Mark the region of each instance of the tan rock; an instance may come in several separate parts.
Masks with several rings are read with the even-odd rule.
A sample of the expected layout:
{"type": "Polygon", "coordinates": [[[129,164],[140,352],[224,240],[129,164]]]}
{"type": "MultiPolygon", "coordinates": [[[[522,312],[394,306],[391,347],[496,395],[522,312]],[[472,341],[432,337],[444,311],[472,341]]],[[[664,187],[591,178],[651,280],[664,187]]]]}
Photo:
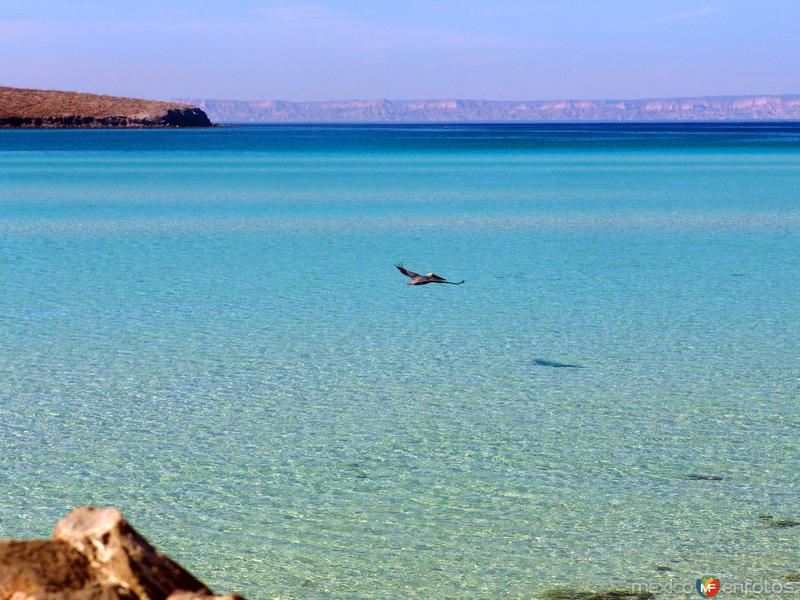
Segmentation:
{"type": "Polygon", "coordinates": [[[55,543],[38,541],[8,541],[0,542],[0,599],[4,600],[13,596],[27,596],[59,590],[81,590],[91,578],[88,572],[88,562],[85,557],[64,543],[55,543]]]}
{"type": "Polygon", "coordinates": [[[116,508],[96,508],[87,506],[74,510],[56,525],[52,540],[14,541],[0,541],[0,600],[168,600],[244,600],[239,596],[214,596],[212,591],[185,569],[158,551],[127,523],[116,508]]]}
{"type": "Polygon", "coordinates": [[[119,585],[129,589],[141,600],[164,600],[175,590],[186,590],[211,594],[206,586],[178,564],[159,552],[129,525],[116,508],[97,508],[88,506],[74,510],[56,525],[52,539],[64,541],[86,557],[102,582],[107,585],[119,585]]]}
{"type": "Polygon", "coordinates": [[[102,586],[95,581],[87,558],[64,542],[34,540],[32,541],[8,541],[0,542],[0,600],[133,600],[134,596],[124,589],[117,586],[102,586]]]}

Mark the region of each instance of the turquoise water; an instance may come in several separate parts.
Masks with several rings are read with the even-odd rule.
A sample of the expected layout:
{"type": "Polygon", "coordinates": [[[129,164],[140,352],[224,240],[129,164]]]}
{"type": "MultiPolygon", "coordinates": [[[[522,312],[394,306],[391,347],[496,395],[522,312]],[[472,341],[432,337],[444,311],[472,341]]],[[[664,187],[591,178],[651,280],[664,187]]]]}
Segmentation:
{"type": "Polygon", "coordinates": [[[219,591],[239,591],[251,598],[535,598],[552,587],[604,588],[649,585],[663,598],[696,597],[695,579],[717,575],[728,589],[748,581],[782,583],[787,589],[770,595],[727,592],[728,597],[796,597],[781,575],[800,570],[800,528],[765,527],[759,515],[800,518],[800,126],[675,126],[255,127],[189,131],[0,131],[0,537],[48,536],[56,520],[74,506],[116,504],[145,536],[219,591]],[[392,265],[401,259],[410,269],[467,281],[463,286],[409,287],[392,265]],[[691,480],[692,473],[723,476],[723,481],[691,480]],[[557,368],[536,361],[576,364],[584,368],[557,368]]]}

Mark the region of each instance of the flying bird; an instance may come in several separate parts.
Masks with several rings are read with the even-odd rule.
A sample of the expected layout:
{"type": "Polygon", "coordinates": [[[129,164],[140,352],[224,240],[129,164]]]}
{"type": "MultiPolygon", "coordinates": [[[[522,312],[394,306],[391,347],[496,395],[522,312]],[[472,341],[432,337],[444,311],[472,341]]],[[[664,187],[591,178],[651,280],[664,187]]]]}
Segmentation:
{"type": "Polygon", "coordinates": [[[460,285],[464,283],[464,279],[458,282],[449,281],[433,273],[429,273],[425,275],[421,275],[407,269],[401,264],[397,264],[396,267],[400,272],[410,278],[406,285],[424,285],[432,283],[436,283],[456,285],[460,285]]]}

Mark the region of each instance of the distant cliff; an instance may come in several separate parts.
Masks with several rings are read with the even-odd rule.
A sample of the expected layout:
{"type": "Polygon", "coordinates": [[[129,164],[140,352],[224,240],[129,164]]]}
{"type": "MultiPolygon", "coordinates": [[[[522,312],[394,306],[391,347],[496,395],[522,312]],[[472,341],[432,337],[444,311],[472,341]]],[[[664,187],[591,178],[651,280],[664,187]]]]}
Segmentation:
{"type": "Polygon", "coordinates": [[[135,128],[158,127],[211,127],[211,122],[205,112],[199,108],[183,103],[155,101],[81,93],[0,87],[0,128],[135,128]]]}
{"type": "Polygon", "coordinates": [[[251,101],[199,99],[180,100],[203,108],[215,122],[231,123],[442,122],[562,122],[714,121],[800,120],[800,95],[786,96],[754,96],[612,100],[509,101],[457,100],[369,100],[298,102],[269,100],[251,101]]]}

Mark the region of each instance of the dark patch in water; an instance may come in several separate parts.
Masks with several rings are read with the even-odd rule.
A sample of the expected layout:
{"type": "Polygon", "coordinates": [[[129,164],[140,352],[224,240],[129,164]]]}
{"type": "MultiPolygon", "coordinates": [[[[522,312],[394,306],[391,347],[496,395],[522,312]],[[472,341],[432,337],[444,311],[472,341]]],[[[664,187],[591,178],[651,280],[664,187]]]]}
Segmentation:
{"type": "Polygon", "coordinates": [[[559,588],[549,590],[545,592],[544,597],[548,600],[649,600],[654,598],[654,594],[650,592],[634,592],[625,590],[589,591],[576,590],[571,588],[559,588]]]}
{"type": "Polygon", "coordinates": [[[585,366],[576,364],[565,363],[543,359],[534,359],[533,363],[538,366],[542,366],[556,368],[571,368],[575,369],[586,368],[585,366]]]}
{"type": "Polygon", "coordinates": [[[691,473],[686,475],[686,478],[690,480],[718,481],[722,481],[725,479],[721,476],[715,475],[709,475],[701,474],[691,473]]]}
{"type": "Polygon", "coordinates": [[[800,521],[791,519],[782,519],[778,520],[767,520],[765,523],[765,527],[769,527],[788,528],[793,527],[800,526],[800,521]]]}
{"type": "Polygon", "coordinates": [[[671,572],[672,568],[668,566],[662,565],[657,565],[654,569],[658,572],[671,572]]]}
{"type": "Polygon", "coordinates": [[[361,461],[351,461],[342,464],[343,469],[350,471],[355,471],[355,477],[358,479],[369,479],[369,474],[365,470],[361,468],[361,461]]]}

